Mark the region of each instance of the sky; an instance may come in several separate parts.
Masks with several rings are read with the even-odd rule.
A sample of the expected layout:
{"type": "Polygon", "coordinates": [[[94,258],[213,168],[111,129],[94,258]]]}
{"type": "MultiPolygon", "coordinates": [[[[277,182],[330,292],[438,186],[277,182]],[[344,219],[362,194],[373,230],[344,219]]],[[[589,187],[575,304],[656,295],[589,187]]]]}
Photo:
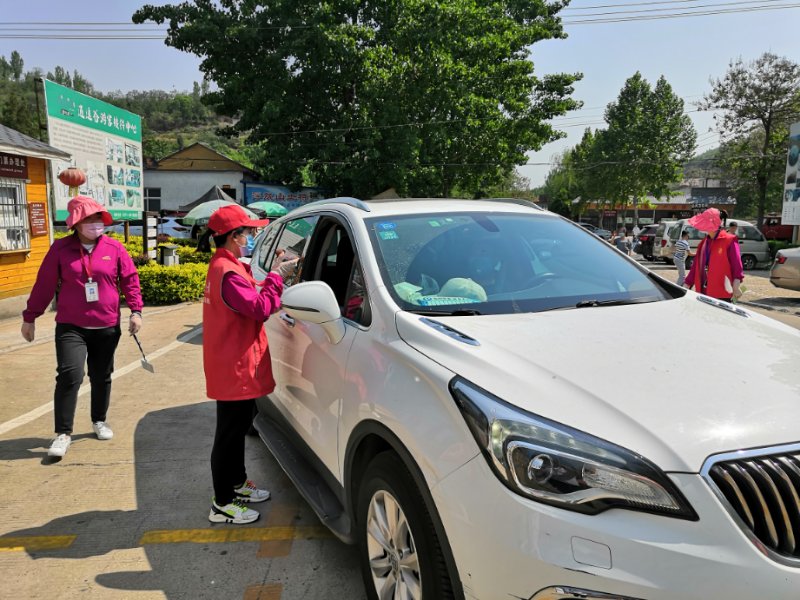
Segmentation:
{"type": "MultiPolygon", "coordinates": [[[[537,76],[560,72],[583,73],[583,78],[575,87],[574,98],[583,102],[585,107],[553,121],[567,136],[529,155],[529,164],[517,169],[534,187],[543,183],[555,156],[578,143],[586,126],[602,127],[604,106],[615,100],[626,79],[639,70],[652,85],[663,74],[676,93],[685,99],[687,111],[695,109],[694,104],[710,91],[709,79],[723,77],[731,61],[739,57],[748,62],[768,51],[800,62],[800,45],[797,33],[800,8],[787,9],[634,22],[600,24],[564,25],[569,38],[535,43],[530,52],[537,76]]],[[[37,25],[12,25],[16,28],[32,27],[31,35],[41,33],[41,22],[128,22],[134,11],[147,2],[140,0],[74,0],[68,4],[51,0],[0,0],[0,54],[8,57],[14,49],[21,53],[27,70],[38,66],[46,72],[58,65],[77,70],[102,91],[144,89],[191,90],[193,82],[202,80],[198,57],[172,49],[159,40],[96,40],[8,39],[10,23],[33,22],[37,25]]],[[[669,8],[669,12],[686,11],[680,5],[690,0],[653,7],[653,0],[576,0],[562,13],[565,19],[617,9],[585,9],[612,4],[634,4],[629,10],[669,8]]],[[[690,112],[690,116],[699,133],[698,153],[715,147],[719,137],[711,131],[714,116],[703,112],[690,112]]],[[[689,3],[697,6],[725,3],[727,8],[735,8],[744,0],[699,0],[689,3]]],[[[748,5],[799,5],[792,0],[752,0],[748,5]]],[[[150,0],[150,4],[170,3],[150,0]]]]}

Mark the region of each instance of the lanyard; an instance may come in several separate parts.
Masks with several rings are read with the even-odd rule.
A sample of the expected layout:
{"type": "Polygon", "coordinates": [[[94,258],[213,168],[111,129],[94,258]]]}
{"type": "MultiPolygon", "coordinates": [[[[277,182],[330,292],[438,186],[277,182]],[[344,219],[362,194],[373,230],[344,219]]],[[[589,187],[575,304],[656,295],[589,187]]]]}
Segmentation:
{"type": "Polygon", "coordinates": [[[84,261],[87,256],[87,253],[82,245],[78,248],[80,249],[82,269],[87,274],[88,282],[91,283],[93,279],[92,274],[92,267],[91,265],[92,255],[96,249],[96,245],[92,252],[88,252],[88,260],[84,261]]]}

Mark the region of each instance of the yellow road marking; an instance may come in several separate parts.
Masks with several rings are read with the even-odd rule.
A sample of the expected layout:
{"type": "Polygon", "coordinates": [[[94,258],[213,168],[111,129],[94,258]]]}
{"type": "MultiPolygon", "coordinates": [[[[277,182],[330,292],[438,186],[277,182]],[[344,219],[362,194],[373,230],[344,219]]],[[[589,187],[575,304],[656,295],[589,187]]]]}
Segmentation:
{"type": "MultiPolygon", "coordinates": [[[[278,527],[293,526],[298,516],[299,510],[297,506],[277,503],[271,507],[269,512],[266,517],[265,527],[278,527]]],[[[287,556],[291,553],[293,543],[293,539],[286,540],[276,540],[262,541],[256,554],[257,558],[273,558],[287,556]]]]}
{"type": "Polygon", "coordinates": [[[179,543],[213,543],[236,542],[257,542],[281,540],[306,539],[321,539],[330,538],[332,535],[328,529],[322,526],[314,526],[292,527],[282,527],[206,529],[162,530],[147,531],[142,537],[139,543],[141,545],[179,543]]]}
{"type": "Polygon", "coordinates": [[[51,550],[68,548],[73,543],[77,536],[75,535],[64,535],[60,536],[37,536],[15,537],[0,537],[0,552],[11,552],[30,551],[51,550]]]}
{"type": "Polygon", "coordinates": [[[244,596],[244,600],[280,600],[282,593],[282,584],[268,584],[266,585],[259,585],[249,586],[245,591],[244,596]]]}

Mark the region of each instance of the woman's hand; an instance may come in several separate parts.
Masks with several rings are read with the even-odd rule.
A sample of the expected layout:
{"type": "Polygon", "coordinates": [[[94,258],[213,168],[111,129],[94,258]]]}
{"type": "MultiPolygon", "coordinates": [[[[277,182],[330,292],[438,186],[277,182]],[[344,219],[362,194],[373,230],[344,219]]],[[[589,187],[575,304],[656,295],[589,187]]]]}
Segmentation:
{"type": "Polygon", "coordinates": [[[737,279],[734,279],[733,284],[733,297],[737,299],[741,297],[743,292],[742,292],[740,288],[741,284],[741,281],[737,279]]]}
{"type": "Polygon", "coordinates": [[[142,326],[142,319],[141,315],[137,313],[133,313],[130,317],[129,322],[129,334],[132,335],[137,334],[140,330],[142,326]]]}
{"type": "Polygon", "coordinates": [[[23,322],[21,329],[21,333],[23,338],[29,342],[33,342],[35,338],[35,323],[23,322]]]}
{"type": "Polygon", "coordinates": [[[286,252],[282,249],[279,249],[276,253],[270,271],[277,273],[285,280],[295,272],[300,258],[288,259],[284,258],[286,252]]]}

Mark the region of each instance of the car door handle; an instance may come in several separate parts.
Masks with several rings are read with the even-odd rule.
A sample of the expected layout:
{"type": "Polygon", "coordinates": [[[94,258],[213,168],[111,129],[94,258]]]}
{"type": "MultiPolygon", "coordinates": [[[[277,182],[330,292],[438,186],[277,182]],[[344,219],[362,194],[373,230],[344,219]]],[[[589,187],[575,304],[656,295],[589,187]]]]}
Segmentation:
{"type": "Polygon", "coordinates": [[[295,325],[295,319],[290,316],[286,313],[281,313],[279,318],[283,321],[290,327],[294,327],[295,325]]]}

